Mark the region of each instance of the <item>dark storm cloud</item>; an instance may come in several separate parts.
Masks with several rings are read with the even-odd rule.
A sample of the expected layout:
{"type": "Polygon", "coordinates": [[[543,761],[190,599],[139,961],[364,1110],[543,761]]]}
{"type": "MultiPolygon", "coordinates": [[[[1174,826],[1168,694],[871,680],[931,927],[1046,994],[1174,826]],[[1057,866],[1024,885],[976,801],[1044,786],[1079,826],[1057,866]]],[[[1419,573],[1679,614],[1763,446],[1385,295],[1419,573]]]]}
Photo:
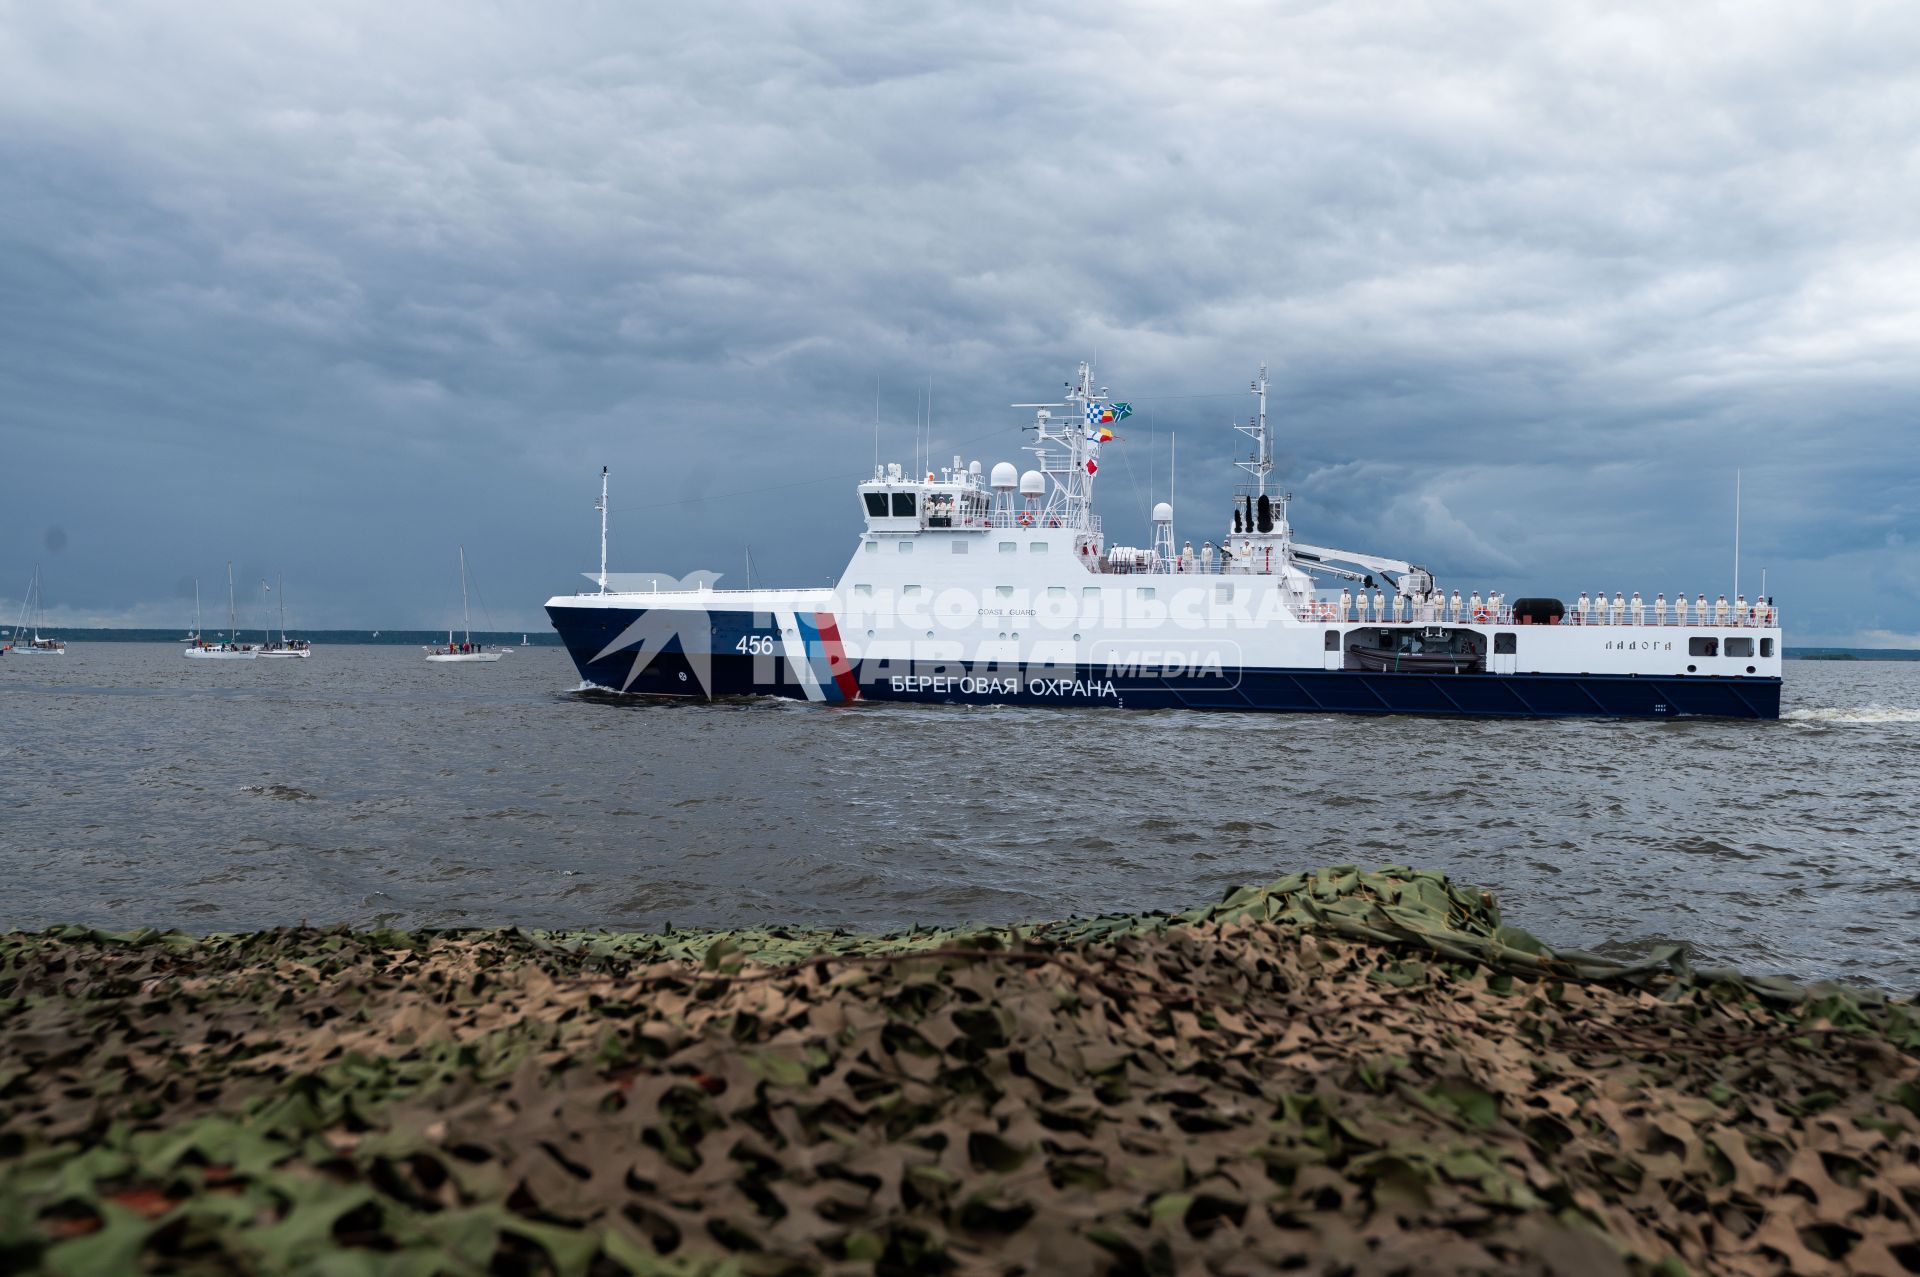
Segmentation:
{"type": "Polygon", "coordinates": [[[607,6],[12,6],[0,28],[1,571],[25,579],[50,525],[71,537],[46,585],[56,616],[177,621],[179,579],[286,574],[311,624],[444,624],[455,543],[466,544],[502,625],[538,625],[537,603],[590,563],[596,468],[614,465],[616,567],[732,570],[751,542],[760,573],[795,583],[827,580],[844,560],[856,518],[846,484],[871,462],[876,384],[889,457],[909,457],[919,399],[933,378],[933,455],[1013,456],[1021,418],[1003,405],[1051,393],[1084,356],[1141,411],[1102,482],[1109,527],[1134,540],[1177,430],[1182,535],[1216,536],[1243,399],[1227,397],[1270,357],[1283,456],[1302,536],[1424,559],[1454,583],[1520,591],[1728,589],[1733,470],[1744,470],[1749,591],[1763,562],[1800,641],[1920,634],[1920,488],[1910,436],[1916,381],[1920,102],[1910,89],[1920,30],[1899,6],[1697,6],[1677,13],[1518,3],[1181,8],[742,6],[719,16],[607,6]]]}

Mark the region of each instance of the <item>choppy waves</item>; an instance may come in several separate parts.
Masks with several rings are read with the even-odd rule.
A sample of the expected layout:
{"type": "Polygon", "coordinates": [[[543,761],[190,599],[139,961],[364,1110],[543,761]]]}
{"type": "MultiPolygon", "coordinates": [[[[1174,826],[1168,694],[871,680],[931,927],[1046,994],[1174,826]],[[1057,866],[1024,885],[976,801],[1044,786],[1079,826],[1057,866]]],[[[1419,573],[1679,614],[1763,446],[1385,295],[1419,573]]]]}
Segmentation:
{"type": "Polygon", "coordinates": [[[1844,724],[1885,724],[1920,723],[1920,707],[1871,704],[1857,707],[1826,707],[1791,709],[1783,712],[1782,717],[1786,721],[1844,724]]]}

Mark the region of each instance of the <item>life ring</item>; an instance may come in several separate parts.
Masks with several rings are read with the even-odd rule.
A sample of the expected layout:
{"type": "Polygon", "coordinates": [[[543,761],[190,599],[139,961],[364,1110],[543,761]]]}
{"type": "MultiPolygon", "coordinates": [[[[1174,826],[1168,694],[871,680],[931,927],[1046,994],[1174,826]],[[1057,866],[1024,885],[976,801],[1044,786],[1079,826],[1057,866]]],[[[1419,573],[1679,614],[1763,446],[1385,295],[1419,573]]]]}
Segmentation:
{"type": "Polygon", "coordinates": [[[1030,512],[1022,512],[1019,517],[1020,526],[1031,527],[1034,525],[1034,515],[1030,512]]]}
{"type": "Polygon", "coordinates": [[[1473,620],[1478,623],[1488,623],[1491,619],[1491,614],[1489,610],[1483,607],[1475,610],[1473,613],[1473,620]]]}
{"type": "Polygon", "coordinates": [[[1055,518],[1050,518],[1047,527],[1056,529],[1061,526],[1059,520],[1056,516],[1055,518]]]}

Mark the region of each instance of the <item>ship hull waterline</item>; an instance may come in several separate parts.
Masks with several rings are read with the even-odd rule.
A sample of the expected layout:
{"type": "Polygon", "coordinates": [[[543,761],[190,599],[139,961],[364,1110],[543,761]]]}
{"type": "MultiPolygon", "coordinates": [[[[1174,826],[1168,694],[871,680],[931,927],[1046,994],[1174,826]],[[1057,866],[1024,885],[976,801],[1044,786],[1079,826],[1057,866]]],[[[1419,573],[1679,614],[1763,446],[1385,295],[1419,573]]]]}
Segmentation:
{"type": "Polygon", "coordinates": [[[736,635],[760,628],[751,614],[707,613],[707,624],[676,632],[649,656],[644,647],[606,650],[610,638],[645,615],[644,611],[547,609],[584,682],[597,691],[644,697],[704,698],[773,697],[838,704],[862,701],[906,703],[1042,705],[1128,709],[1186,709],[1288,713],[1533,718],[1573,717],[1778,719],[1783,680],[1770,676],[1396,671],[1238,666],[1178,671],[1075,662],[1041,665],[955,660],[908,661],[847,658],[833,629],[808,626],[802,640],[750,655],[728,650],[736,635]],[[689,631],[713,650],[686,652],[689,631]]]}

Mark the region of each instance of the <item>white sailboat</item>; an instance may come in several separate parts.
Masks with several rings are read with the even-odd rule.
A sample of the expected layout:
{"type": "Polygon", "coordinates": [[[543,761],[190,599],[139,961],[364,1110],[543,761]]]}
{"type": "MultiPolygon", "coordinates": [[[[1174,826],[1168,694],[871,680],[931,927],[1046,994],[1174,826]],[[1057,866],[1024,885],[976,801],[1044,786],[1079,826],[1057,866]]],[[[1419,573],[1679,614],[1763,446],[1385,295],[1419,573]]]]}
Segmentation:
{"type": "MultiPolygon", "coordinates": [[[[203,638],[197,637],[195,643],[183,650],[183,656],[192,659],[254,660],[258,653],[252,645],[237,643],[237,619],[234,598],[231,560],[227,566],[229,589],[229,641],[209,645],[203,638]]],[[[196,637],[201,633],[198,604],[198,594],[196,585],[196,637]]]]}
{"type": "Polygon", "coordinates": [[[2,649],[19,654],[64,655],[66,646],[65,641],[58,638],[43,638],[39,632],[41,619],[39,567],[36,563],[23,604],[19,621],[14,628],[12,640],[2,649]],[[31,636],[26,638],[30,624],[31,636]]]}
{"type": "Polygon", "coordinates": [[[499,661],[504,653],[500,650],[485,650],[471,642],[467,579],[463,545],[459,555],[463,608],[463,641],[455,645],[451,630],[446,648],[423,648],[427,661],[441,663],[489,663],[499,661]]]}
{"type": "Polygon", "coordinates": [[[302,639],[289,640],[286,635],[284,599],[284,576],[277,582],[280,598],[280,635],[278,641],[270,641],[260,649],[259,656],[263,658],[281,659],[292,658],[309,658],[313,647],[310,641],[302,639]]]}

